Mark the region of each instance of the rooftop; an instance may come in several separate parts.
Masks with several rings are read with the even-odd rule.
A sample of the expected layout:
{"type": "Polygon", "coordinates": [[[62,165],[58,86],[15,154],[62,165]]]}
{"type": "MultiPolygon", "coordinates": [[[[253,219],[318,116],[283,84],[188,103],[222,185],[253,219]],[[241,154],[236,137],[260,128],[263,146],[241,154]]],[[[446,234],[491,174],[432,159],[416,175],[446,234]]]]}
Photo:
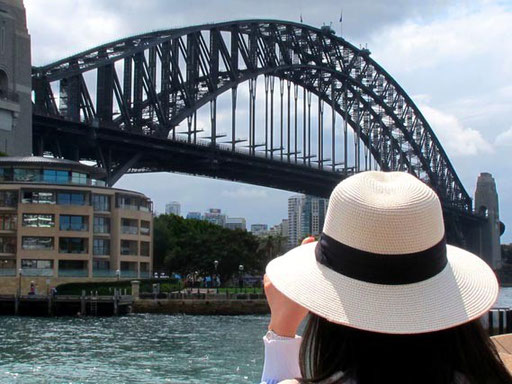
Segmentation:
{"type": "Polygon", "coordinates": [[[103,179],[106,175],[106,171],[102,168],[90,166],[74,161],[63,159],[45,157],[35,156],[29,156],[25,157],[0,157],[0,167],[10,166],[33,167],[69,169],[88,173],[92,178],[103,179]]]}

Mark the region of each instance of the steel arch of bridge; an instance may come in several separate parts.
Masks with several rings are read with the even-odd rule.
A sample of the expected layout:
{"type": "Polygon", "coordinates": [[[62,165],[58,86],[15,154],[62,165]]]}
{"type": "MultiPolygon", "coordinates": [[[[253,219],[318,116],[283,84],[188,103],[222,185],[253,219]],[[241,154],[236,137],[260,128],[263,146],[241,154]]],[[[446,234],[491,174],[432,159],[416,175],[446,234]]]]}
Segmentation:
{"type": "MultiPolygon", "coordinates": [[[[53,116],[94,126],[98,125],[112,129],[164,139],[178,140],[176,126],[185,121],[187,126],[187,142],[195,143],[198,138],[195,120],[198,108],[210,103],[211,134],[208,140],[212,147],[219,148],[216,121],[217,97],[231,89],[233,112],[236,107],[237,86],[249,82],[249,110],[248,155],[255,156],[261,152],[268,158],[332,171],[344,175],[361,170],[360,142],[369,153],[379,169],[409,171],[429,184],[436,190],[445,205],[471,213],[471,200],[429,124],[411,99],[393,78],[371,58],[368,49],[358,49],[326,28],[319,29],[299,23],[268,20],[246,20],[204,25],[149,33],[106,44],[42,67],[33,68],[34,111],[36,115],[53,116]],[[281,101],[280,143],[274,143],[273,123],[269,136],[268,115],[265,119],[265,142],[257,144],[255,114],[256,78],[264,76],[266,114],[269,94],[273,97],[276,77],[281,101]],[[290,99],[294,98],[296,114],[299,85],[303,92],[302,148],[297,148],[297,117],[295,117],[294,134],[290,130],[290,99]],[[313,148],[317,148],[316,154],[311,151],[311,123],[306,124],[306,109],[311,109],[311,93],[318,97],[318,132],[313,148]],[[323,105],[332,108],[331,159],[324,159],[323,105]],[[335,114],[340,115],[344,124],[343,152],[336,158],[335,114]],[[347,150],[347,126],[351,126],[356,143],[354,166],[348,169],[347,150]],[[283,135],[283,95],[288,92],[287,135],[283,135]],[[87,75],[95,72],[96,80],[92,85],[87,75]],[[95,98],[91,95],[95,87],[95,98]]],[[[221,147],[234,152],[237,148],[237,128],[233,117],[230,145],[221,147]]]]}

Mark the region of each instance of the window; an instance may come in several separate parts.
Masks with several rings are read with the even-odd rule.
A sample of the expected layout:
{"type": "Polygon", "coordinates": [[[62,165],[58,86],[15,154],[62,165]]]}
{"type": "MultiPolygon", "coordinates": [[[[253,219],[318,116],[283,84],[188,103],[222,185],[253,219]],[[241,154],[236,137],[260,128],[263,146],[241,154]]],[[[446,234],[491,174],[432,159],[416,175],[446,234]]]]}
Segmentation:
{"type": "Polygon", "coordinates": [[[138,246],[137,241],[127,240],[121,240],[121,255],[130,255],[137,256],[138,254],[138,246]]]}
{"type": "Polygon", "coordinates": [[[93,230],[94,228],[94,233],[110,233],[110,219],[106,217],[99,217],[95,216],[94,219],[94,225],[93,230]]]}
{"type": "Polygon", "coordinates": [[[110,211],[110,196],[106,195],[101,195],[93,194],[92,197],[92,202],[94,210],[95,211],[110,211]]]}
{"type": "Polygon", "coordinates": [[[53,237],[25,237],[25,235],[22,239],[22,249],[27,250],[52,250],[54,247],[54,241],[53,237]]]}
{"type": "Polygon", "coordinates": [[[140,255],[143,256],[150,256],[150,244],[149,242],[141,241],[140,244],[140,255]]]}
{"type": "Polygon", "coordinates": [[[110,268],[110,263],[109,261],[101,260],[93,260],[93,269],[96,270],[109,270],[110,268]]]}
{"type": "Polygon", "coordinates": [[[43,181],[50,183],[63,184],[67,184],[69,181],[69,172],[67,171],[51,170],[44,170],[43,173],[43,181]]]}
{"type": "Polygon", "coordinates": [[[87,253],[87,239],[83,238],[59,238],[59,253],[82,254],[87,253]]]}
{"type": "Polygon", "coordinates": [[[152,211],[152,202],[148,199],[144,199],[143,197],[140,202],[140,210],[143,211],[149,212],[152,211]]]}
{"type": "Polygon", "coordinates": [[[121,233],[126,234],[138,234],[138,222],[136,219],[132,219],[122,218],[121,221],[121,233]]]}
{"type": "Polygon", "coordinates": [[[59,260],[58,264],[59,270],[59,277],[88,277],[88,266],[87,261],[75,260],[59,260]]]}
{"type": "Polygon", "coordinates": [[[149,221],[141,220],[141,222],[140,233],[143,235],[149,235],[150,233],[150,223],[149,221]]]}
{"type": "Polygon", "coordinates": [[[55,204],[55,193],[48,191],[23,191],[22,198],[22,203],[27,204],[55,204]]]}
{"type": "Polygon", "coordinates": [[[149,268],[150,264],[148,263],[140,263],[140,271],[143,272],[149,272],[149,268]]]}
{"type": "Polygon", "coordinates": [[[0,181],[13,181],[13,169],[11,168],[0,168],[0,181]]]}
{"type": "Polygon", "coordinates": [[[58,204],[61,205],[87,205],[86,202],[86,195],[85,193],[75,192],[67,193],[69,192],[59,192],[58,195],[58,204]]]}
{"type": "Polygon", "coordinates": [[[54,220],[54,215],[50,214],[23,214],[22,223],[22,227],[33,227],[48,228],[56,226],[54,220]]]}
{"type": "Polygon", "coordinates": [[[21,263],[22,268],[39,269],[53,269],[53,261],[51,260],[37,260],[27,259],[23,259],[22,258],[21,263]]]}
{"type": "Polygon", "coordinates": [[[14,169],[14,181],[28,182],[32,182],[41,181],[41,172],[38,168],[37,170],[33,169],[14,169]]]}
{"type": "Polygon", "coordinates": [[[59,222],[60,230],[65,231],[88,231],[88,217],[86,216],[64,215],[60,215],[59,222]]]}
{"type": "Polygon", "coordinates": [[[1,214],[0,217],[0,230],[15,230],[17,225],[17,217],[16,215],[8,214],[1,214]]]}
{"type": "Polygon", "coordinates": [[[139,208],[139,199],[138,197],[122,195],[118,195],[117,198],[117,207],[122,209],[133,210],[138,210],[139,208]]]}
{"type": "Polygon", "coordinates": [[[94,239],[93,242],[93,255],[110,255],[110,240],[106,239],[94,239]]]}
{"type": "Polygon", "coordinates": [[[121,277],[137,277],[137,263],[135,262],[121,262],[121,277]]]}
{"type": "Polygon", "coordinates": [[[16,207],[18,203],[18,192],[16,191],[0,191],[0,207],[16,207]]]}
{"type": "Polygon", "coordinates": [[[72,177],[71,182],[75,184],[87,184],[87,174],[76,172],[72,172],[72,177]]]}
{"type": "Polygon", "coordinates": [[[0,237],[0,253],[12,254],[16,253],[16,238],[14,237],[0,237]]]}

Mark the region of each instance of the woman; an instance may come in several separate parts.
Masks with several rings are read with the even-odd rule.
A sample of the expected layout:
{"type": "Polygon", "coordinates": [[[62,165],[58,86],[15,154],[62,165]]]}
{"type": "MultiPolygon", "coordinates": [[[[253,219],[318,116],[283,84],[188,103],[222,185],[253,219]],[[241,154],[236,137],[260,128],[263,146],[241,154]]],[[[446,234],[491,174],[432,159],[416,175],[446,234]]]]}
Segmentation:
{"type": "Polygon", "coordinates": [[[318,242],[303,245],[268,263],[265,288],[271,311],[269,331],[265,337],[265,362],[262,383],[304,383],[512,383],[512,379],[478,320],[496,301],[499,286],[492,270],[478,257],[457,247],[446,245],[441,204],[435,192],[412,175],[396,172],[364,172],[349,178],[339,184],[331,195],[323,232],[318,242]],[[295,336],[299,324],[309,312],[302,338],[295,336]]]}

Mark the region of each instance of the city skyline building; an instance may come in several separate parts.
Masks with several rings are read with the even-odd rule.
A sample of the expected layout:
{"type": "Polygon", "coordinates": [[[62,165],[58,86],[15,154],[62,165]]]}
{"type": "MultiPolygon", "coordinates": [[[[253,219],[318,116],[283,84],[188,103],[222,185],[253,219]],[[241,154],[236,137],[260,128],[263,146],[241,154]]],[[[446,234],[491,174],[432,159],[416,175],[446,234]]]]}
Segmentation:
{"type": "Polygon", "coordinates": [[[210,208],[203,216],[203,220],[207,221],[214,224],[224,227],[226,222],[226,215],[222,214],[222,210],[218,208],[210,208]]]}
{"type": "Polygon", "coordinates": [[[181,204],[177,201],[173,201],[171,202],[166,204],[165,209],[165,213],[168,214],[173,214],[179,216],[181,216],[181,204]]]}
{"type": "Polygon", "coordinates": [[[250,228],[250,232],[254,235],[257,236],[263,236],[267,234],[268,232],[268,225],[266,224],[252,224],[250,228]]]}
{"type": "Polygon", "coordinates": [[[202,214],[199,212],[195,211],[191,211],[187,213],[186,218],[189,219],[202,220],[202,214]]]}
{"type": "Polygon", "coordinates": [[[301,194],[289,197],[288,202],[288,245],[290,249],[298,245],[298,242],[301,236],[301,218],[305,196],[301,194]]]}
{"type": "Polygon", "coordinates": [[[292,248],[298,245],[301,239],[307,236],[317,236],[321,234],[328,205],[328,199],[320,198],[307,195],[293,195],[288,200],[288,244],[290,248],[292,248]]]}
{"type": "Polygon", "coordinates": [[[240,229],[246,231],[247,229],[246,223],[246,219],[244,218],[237,218],[227,217],[225,223],[224,227],[231,230],[240,229]]]}

